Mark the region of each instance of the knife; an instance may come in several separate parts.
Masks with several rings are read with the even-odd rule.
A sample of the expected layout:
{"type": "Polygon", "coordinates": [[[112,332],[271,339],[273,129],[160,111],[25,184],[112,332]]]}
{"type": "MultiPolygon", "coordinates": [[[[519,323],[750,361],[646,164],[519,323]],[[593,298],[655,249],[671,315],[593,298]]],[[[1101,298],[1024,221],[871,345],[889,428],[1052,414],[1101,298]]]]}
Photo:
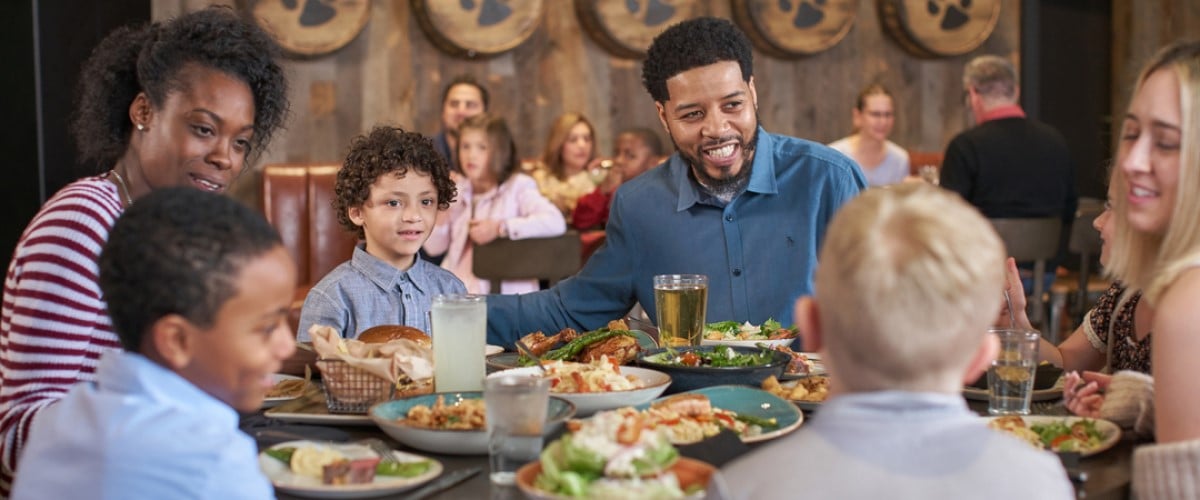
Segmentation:
{"type": "Polygon", "coordinates": [[[480,472],[482,468],[477,466],[465,469],[455,470],[444,475],[440,478],[417,490],[407,497],[407,500],[422,500],[469,479],[480,472]]]}

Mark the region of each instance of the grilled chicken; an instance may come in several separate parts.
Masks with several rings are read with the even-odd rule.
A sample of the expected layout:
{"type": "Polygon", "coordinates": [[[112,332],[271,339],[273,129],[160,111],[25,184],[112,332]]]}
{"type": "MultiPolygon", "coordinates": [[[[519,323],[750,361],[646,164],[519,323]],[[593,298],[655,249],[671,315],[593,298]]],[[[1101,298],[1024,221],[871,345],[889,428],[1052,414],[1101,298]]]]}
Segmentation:
{"type": "Polygon", "coordinates": [[[625,364],[635,359],[641,350],[635,337],[627,335],[618,335],[593,343],[585,347],[578,357],[579,362],[588,362],[599,359],[605,355],[619,364],[625,364]]]}
{"type": "Polygon", "coordinates": [[[557,344],[570,342],[579,336],[578,332],[571,328],[566,328],[554,335],[548,336],[540,331],[529,334],[520,339],[536,356],[541,356],[555,347],[557,344]]]}

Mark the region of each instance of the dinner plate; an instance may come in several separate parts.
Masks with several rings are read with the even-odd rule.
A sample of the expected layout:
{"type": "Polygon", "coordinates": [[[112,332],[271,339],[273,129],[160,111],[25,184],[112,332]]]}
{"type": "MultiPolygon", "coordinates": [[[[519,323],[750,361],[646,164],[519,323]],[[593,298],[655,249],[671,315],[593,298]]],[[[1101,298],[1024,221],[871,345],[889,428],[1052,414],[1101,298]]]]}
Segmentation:
{"type": "Polygon", "coordinates": [[[760,344],[764,344],[772,348],[782,345],[791,345],[795,340],[794,336],[793,338],[777,339],[771,340],[767,339],[757,340],[719,340],[701,339],[701,345],[727,345],[737,347],[756,347],[760,344]]]}
{"type": "MultiPolygon", "coordinates": [[[[1097,429],[1103,436],[1098,446],[1088,450],[1080,452],[1080,456],[1085,457],[1091,456],[1109,449],[1116,445],[1121,440],[1121,428],[1116,424],[1108,420],[1068,416],[1030,415],[1032,416],[1021,416],[1027,427],[1039,424],[1047,424],[1057,422],[1065,422],[1068,426],[1080,420],[1093,420],[1097,429]]],[[[990,420],[1002,417],[997,416],[981,417],[990,420]]]]}
{"type": "MultiPolygon", "coordinates": [[[[518,362],[520,354],[516,352],[501,352],[501,353],[489,355],[486,359],[486,363],[489,369],[494,370],[502,370],[521,367],[518,362]]],[[[629,330],[637,339],[639,346],[644,350],[656,349],[658,346],[656,342],[648,333],[638,330],[629,330]]]]}
{"type": "MultiPolygon", "coordinates": [[[[286,402],[299,398],[304,394],[304,389],[292,396],[272,397],[268,397],[264,398],[261,408],[265,409],[274,407],[286,402]]],[[[303,380],[303,377],[277,373],[272,376],[274,385],[276,385],[285,380],[303,380]]]]}
{"type": "Polygon", "coordinates": [[[819,353],[815,352],[802,352],[812,363],[810,374],[801,374],[785,372],[780,378],[781,381],[792,380],[813,376],[825,376],[828,374],[824,366],[819,353]]]}
{"type": "MultiPolygon", "coordinates": [[[[1032,391],[1031,401],[1046,401],[1060,399],[1063,393],[1064,377],[1060,377],[1053,387],[1040,390],[1036,389],[1032,391]]],[[[970,386],[964,386],[962,393],[964,397],[969,400],[984,401],[989,401],[989,390],[970,386]]]]}
{"type": "Polygon", "coordinates": [[[366,426],[375,425],[367,413],[359,414],[338,414],[329,412],[323,391],[316,387],[310,387],[302,397],[289,401],[284,402],[264,412],[265,416],[288,422],[295,423],[326,425],[343,425],[366,426]]]}
{"type": "Polygon", "coordinates": [[[488,344],[485,348],[485,356],[489,356],[497,354],[504,352],[504,348],[500,346],[488,344]]]}
{"type": "MultiPolygon", "coordinates": [[[[580,393],[551,392],[552,396],[560,397],[574,404],[576,408],[576,415],[581,417],[588,416],[598,411],[613,409],[626,406],[633,406],[648,402],[661,395],[671,383],[671,377],[661,372],[645,368],[622,366],[620,370],[622,375],[631,375],[639,379],[645,384],[643,388],[620,391],[580,393]]],[[[527,376],[541,376],[541,371],[537,366],[529,367],[515,368],[492,373],[488,377],[496,377],[502,374],[511,374],[527,376]]]]}
{"type": "MultiPolygon", "coordinates": [[[[679,394],[701,394],[707,397],[713,407],[763,419],[775,418],[778,426],[755,436],[739,436],[744,443],[752,443],[770,440],[787,434],[800,427],[804,420],[804,415],[790,402],[766,391],[745,386],[735,385],[723,385],[703,388],[679,394]]],[[[679,395],[675,395],[657,399],[650,403],[638,405],[637,409],[645,409],[656,403],[679,395]]]]}
{"type": "MultiPolygon", "coordinates": [[[[339,499],[374,497],[399,493],[413,488],[431,480],[442,473],[443,468],[440,462],[429,458],[396,450],[391,450],[396,459],[402,462],[426,460],[432,461],[431,467],[425,473],[411,478],[382,476],[377,475],[372,483],[344,485],[326,485],[318,478],[294,474],[287,465],[263,452],[259,454],[259,463],[262,470],[278,491],[305,497],[339,499]]],[[[361,458],[378,456],[368,447],[361,444],[349,443],[341,444],[301,440],[281,443],[269,448],[295,447],[309,446],[320,448],[331,448],[340,452],[348,458],[361,458]]]]}

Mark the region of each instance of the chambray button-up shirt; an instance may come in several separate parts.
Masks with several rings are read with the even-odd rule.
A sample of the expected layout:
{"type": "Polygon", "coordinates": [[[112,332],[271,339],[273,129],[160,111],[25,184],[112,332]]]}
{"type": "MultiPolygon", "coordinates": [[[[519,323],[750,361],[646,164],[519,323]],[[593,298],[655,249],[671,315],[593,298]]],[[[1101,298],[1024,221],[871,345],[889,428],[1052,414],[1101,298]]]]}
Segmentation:
{"type": "Polygon", "coordinates": [[[812,292],[812,277],[825,228],[836,210],[866,187],[864,176],[852,161],[829,147],[806,140],[770,134],[760,129],[747,189],[727,204],[703,194],[678,152],[661,165],[622,185],[614,195],[605,243],[577,275],[548,290],[525,295],[488,297],[488,343],[511,345],[516,338],[533,331],[557,332],[560,328],[595,329],[625,314],[639,301],[651,319],[656,317],[652,279],[657,274],[706,274],[710,280],[706,321],[732,320],[759,323],[771,317],[790,325],[795,298],[812,292]]]}
{"type": "Polygon", "coordinates": [[[94,382],[76,384],[62,400],[45,408],[33,422],[13,490],[13,499],[143,499],[196,498],[232,500],[274,498],[272,487],[259,467],[255,442],[238,428],[238,415],[235,410],[172,371],[134,352],[110,351],[101,355],[94,382]]]}
{"type": "Polygon", "coordinates": [[[309,328],[313,325],[323,325],[335,328],[346,338],[354,338],[364,330],[379,325],[404,325],[413,327],[433,335],[428,314],[434,296],[441,294],[465,294],[466,289],[462,282],[450,272],[418,257],[414,265],[406,271],[402,271],[366,252],[364,244],[360,243],[355,249],[350,260],[336,267],[311,289],[303,306],[297,336],[298,341],[310,341],[309,328]]]}

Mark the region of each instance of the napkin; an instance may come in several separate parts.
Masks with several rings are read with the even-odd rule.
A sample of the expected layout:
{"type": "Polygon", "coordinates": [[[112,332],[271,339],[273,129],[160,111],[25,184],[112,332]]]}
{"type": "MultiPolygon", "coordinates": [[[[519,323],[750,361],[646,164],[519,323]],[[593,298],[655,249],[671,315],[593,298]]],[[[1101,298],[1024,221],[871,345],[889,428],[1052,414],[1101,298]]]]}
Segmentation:
{"type": "Polygon", "coordinates": [[[433,350],[408,339],[393,340],[386,343],[366,343],[352,339],[343,339],[336,328],[320,325],[314,325],[308,330],[319,359],[341,359],[351,366],[357,367],[369,373],[395,384],[405,375],[417,384],[431,380],[433,376],[433,350]]]}

